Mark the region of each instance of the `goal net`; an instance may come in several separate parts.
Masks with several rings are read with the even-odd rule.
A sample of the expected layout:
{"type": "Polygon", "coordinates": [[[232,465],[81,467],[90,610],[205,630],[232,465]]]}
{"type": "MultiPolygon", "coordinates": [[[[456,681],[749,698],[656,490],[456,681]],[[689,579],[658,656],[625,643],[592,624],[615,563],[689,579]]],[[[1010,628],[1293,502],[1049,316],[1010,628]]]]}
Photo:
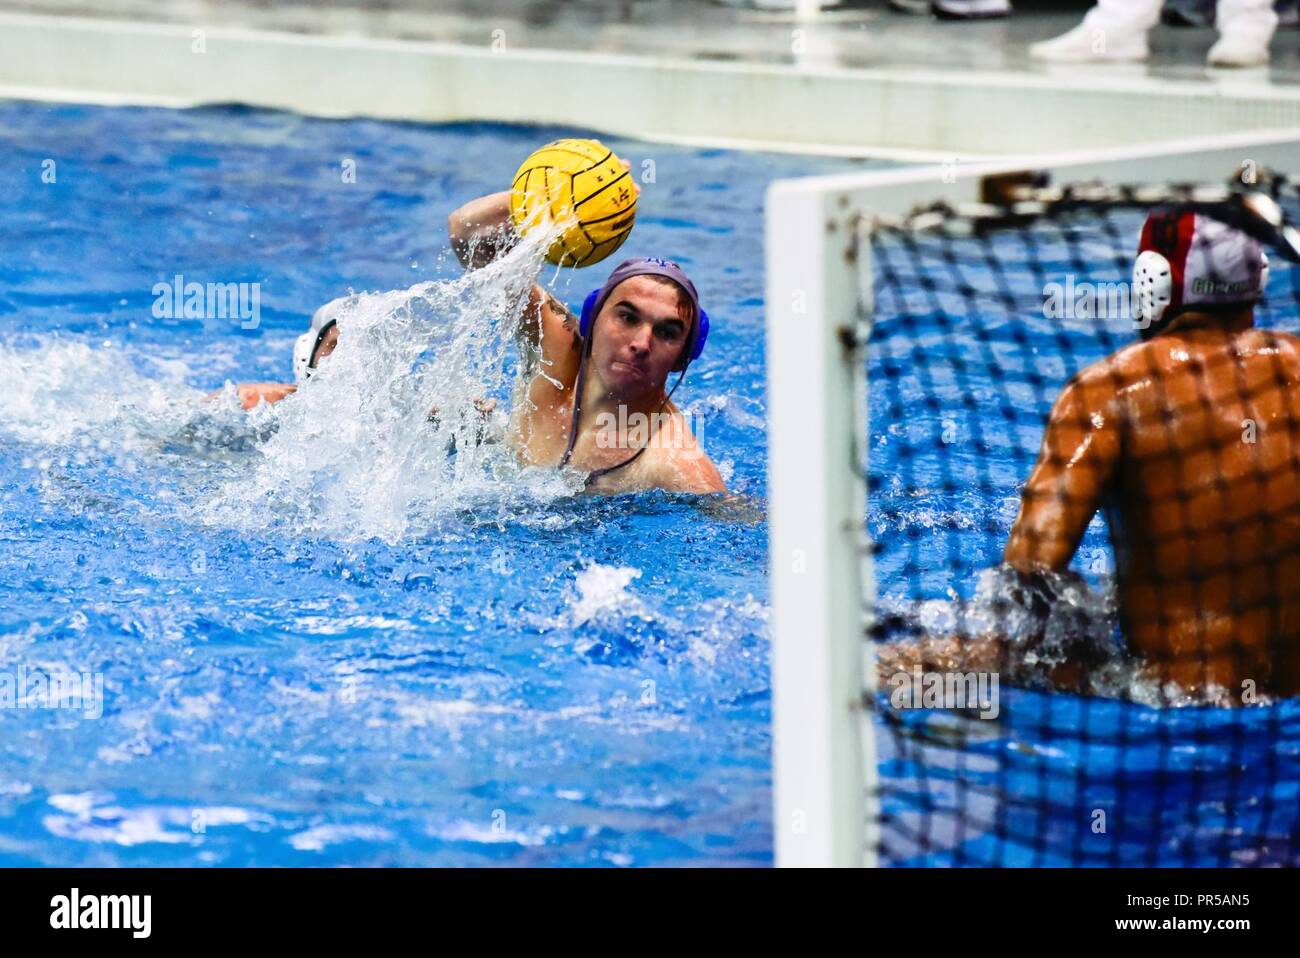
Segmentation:
{"type": "Polygon", "coordinates": [[[1300,232],[1300,139],[1294,132],[1035,161],[1031,167],[939,167],[779,182],[769,190],[767,214],[770,558],[772,571],[775,836],[779,865],[1300,865],[1300,339],[1300,232]],[[1140,233],[1153,210],[1154,226],[1205,275],[1187,278],[1213,305],[1174,307],[1153,321],[1133,280],[1140,233]],[[1263,298],[1243,310],[1236,288],[1211,288],[1261,250],[1267,255],[1263,298]]]}

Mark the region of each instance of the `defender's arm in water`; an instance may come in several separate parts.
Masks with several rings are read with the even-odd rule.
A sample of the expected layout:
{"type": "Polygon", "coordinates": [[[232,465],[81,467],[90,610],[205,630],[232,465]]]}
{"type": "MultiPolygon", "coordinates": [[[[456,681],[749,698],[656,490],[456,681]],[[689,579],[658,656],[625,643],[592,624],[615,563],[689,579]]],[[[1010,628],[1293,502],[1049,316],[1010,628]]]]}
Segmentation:
{"type": "MultiPolygon", "coordinates": [[[[343,300],[336,300],[318,310],[313,319],[313,326],[305,337],[308,341],[297,350],[303,352],[301,357],[295,356],[295,363],[303,367],[295,370],[301,378],[316,368],[318,363],[333,353],[338,343],[339,327],[335,319],[330,318],[343,300]]],[[[234,385],[243,410],[250,410],[263,402],[274,404],[297,392],[297,385],[288,383],[247,383],[234,385]]],[[[223,390],[216,390],[204,398],[210,400],[217,398],[223,390]]]]}
{"type": "MultiPolygon", "coordinates": [[[[242,383],[234,385],[242,409],[250,410],[263,402],[273,404],[282,400],[295,393],[297,388],[294,384],[280,383],[242,383]]],[[[218,389],[205,396],[205,400],[213,400],[219,397],[225,389],[218,389]]]]}

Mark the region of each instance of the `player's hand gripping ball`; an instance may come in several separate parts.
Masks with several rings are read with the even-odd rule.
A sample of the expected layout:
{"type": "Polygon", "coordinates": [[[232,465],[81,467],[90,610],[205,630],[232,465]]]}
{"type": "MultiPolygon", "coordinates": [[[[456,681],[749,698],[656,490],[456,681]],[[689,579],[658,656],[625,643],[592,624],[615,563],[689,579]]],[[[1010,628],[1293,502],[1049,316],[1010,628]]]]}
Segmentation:
{"type": "Polygon", "coordinates": [[[619,248],[633,228],[638,192],[627,164],[599,141],[586,139],[563,139],[551,143],[534,152],[516,172],[510,196],[510,209],[514,226],[522,237],[535,229],[561,231],[548,250],[545,259],[556,265],[580,267],[597,263],[619,248]]]}

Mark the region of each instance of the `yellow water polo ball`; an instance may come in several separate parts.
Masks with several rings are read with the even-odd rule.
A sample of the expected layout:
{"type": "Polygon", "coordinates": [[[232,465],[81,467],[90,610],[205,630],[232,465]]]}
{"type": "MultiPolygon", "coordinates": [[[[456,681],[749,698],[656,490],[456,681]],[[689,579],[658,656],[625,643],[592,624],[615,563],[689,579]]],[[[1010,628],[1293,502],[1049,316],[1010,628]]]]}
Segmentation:
{"type": "Polygon", "coordinates": [[[547,250],[546,259],[556,265],[582,267],[601,261],[620,247],[632,229],[636,213],[637,194],[631,174],[613,152],[597,140],[588,139],[561,139],[543,146],[527,158],[516,173],[510,195],[511,217],[521,236],[536,228],[563,230],[547,250]]]}

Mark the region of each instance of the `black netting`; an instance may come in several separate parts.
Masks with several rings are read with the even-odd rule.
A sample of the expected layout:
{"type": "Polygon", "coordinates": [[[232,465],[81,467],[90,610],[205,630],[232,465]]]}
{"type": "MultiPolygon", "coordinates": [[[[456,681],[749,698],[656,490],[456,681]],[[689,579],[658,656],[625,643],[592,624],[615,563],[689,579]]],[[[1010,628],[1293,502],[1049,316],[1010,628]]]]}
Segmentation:
{"type": "MultiPolygon", "coordinates": [[[[1220,226],[1257,235],[1269,256],[1267,291],[1259,305],[1189,309],[1143,340],[1130,286],[1140,231],[1152,207],[1114,189],[1105,196],[972,211],[943,210],[871,230],[875,309],[868,346],[868,513],[876,588],[869,638],[878,654],[879,693],[870,701],[879,776],[869,809],[882,863],[900,865],[1300,865],[1300,338],[1300,268],[1285,258],[1286,238],[1240,190],[1225,200],[1164,199],[1170,222],[1192,209],[1206,229],[1191,236],[1189,256],[1231,258],[1250,245],[1214,237],[1220,226]]],[[[1281,180],[1268,188],[1292,222],[1300,220],[1300,193],[1281,180]]],[[[1221,277],[1241,271],[1236,260],[1216,265],[1221,277]]]]}

